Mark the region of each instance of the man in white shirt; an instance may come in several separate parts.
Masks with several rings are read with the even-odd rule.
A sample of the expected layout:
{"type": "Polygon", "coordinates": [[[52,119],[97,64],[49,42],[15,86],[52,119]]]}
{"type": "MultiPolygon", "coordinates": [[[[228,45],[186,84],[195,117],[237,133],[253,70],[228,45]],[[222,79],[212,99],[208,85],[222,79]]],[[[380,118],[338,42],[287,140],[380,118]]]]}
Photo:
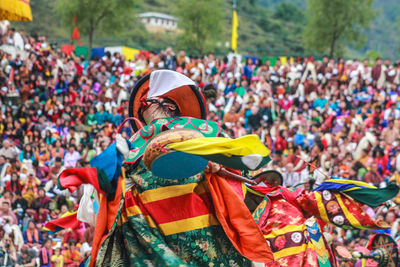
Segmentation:
{"type": "Polygon", "coordinates": [[[4,146],[0,149],[0,155],[5,157],[9,159],[16,159],[18,155],[18,152],[15,146],[8,140],[4,140],[2,145],[4,146]]]}
{"type": "Polygon", "coordinates": [[[80,153],[76,151],[76,149],[74,145],[70,145],[69,148],[68,152],[65,154],[64,161],[64,167],[68,168],[69,167],[75,168],[77,164],[81,157],[80,153]]]}
{"type": "Polygon", "coordinates": [[[286,169],[284,173],[283,174],[283,186],[288,187],[292,187],[300,183],[300,178],[299,173],[298,173],[294,171],[293,170],[294,167],[292,163],[288,163],[286,166],[286,169]]]}
{"type": "Polygon", "coordinates": [[[399,119],[400,117],[400,112],[397,108],[396,110],[396,104],[394,103],[393,102],[390,106],[390,108],[385,110],[384,113],[384,118],[385,120],[389,120],[390,116],[391,117],[394,119],[399,119]]]}

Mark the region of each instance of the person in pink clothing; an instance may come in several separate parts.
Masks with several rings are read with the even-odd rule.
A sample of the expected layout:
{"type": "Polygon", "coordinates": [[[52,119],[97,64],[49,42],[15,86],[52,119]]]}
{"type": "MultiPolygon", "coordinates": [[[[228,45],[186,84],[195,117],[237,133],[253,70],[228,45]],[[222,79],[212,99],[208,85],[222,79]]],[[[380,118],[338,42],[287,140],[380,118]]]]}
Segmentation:
{"type": "Polygon", "coordinates": [[[74,145],[70,145],[68,151],[65,155],[64,160],[64,167],[76,167],[77,163],[81,158],[80,152],[76,151],[76,147],[74,145]]]}

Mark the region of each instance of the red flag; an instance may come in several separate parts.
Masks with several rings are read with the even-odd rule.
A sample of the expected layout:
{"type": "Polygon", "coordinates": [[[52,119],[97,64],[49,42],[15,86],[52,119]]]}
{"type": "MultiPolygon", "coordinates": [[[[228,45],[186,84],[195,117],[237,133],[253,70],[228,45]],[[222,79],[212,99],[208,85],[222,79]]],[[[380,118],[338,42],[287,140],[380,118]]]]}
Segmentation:
{"type": "Polygon", "coordinates": [[[52,232],[57,232],[61,230],[70,228],[71,229],[76,229],[79,227],[80,223],[77,218],[77,213],[76,211],[72,213],[68,212],[64,214],[60,217],[46,223],[45,228],[46,229],[52,232]]]}
{"type": "Polygon", "coordinates": [[[72,45],[62,45],[61,48],[62,52],[66,53],[69,57],[70,53],[74,51],[74,46],[72,45]]]}
{"type": "Polygon", "coordinates": [[[72,33],[72,40],[78,40],[80,39],[80,35],[79,28],[75,26],[72,33]]]}

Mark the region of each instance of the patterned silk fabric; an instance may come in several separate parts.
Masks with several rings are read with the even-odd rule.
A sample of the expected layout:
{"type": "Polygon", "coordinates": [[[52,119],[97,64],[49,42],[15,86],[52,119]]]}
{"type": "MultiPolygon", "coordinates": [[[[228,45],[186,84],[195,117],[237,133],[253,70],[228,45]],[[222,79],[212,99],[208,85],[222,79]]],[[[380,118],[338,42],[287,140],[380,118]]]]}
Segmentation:
{"type": "Polygon", "coordinates": [[[257,208],[253,211],[253,216],[263,233],[273,253],[275,262],[275,266],[286,266],[291,267],[302,266],[306,267],[311,266],[335,266],[335,261],[334,256],[321,231],[321,227],[327,222],[346,229],[361,229],[382,228],[386,226],[382,223],[373,221],[361,208],[361,204],[340,193],[334,193],[327,190],[320,192],[314,192],[308,193],[302,189],[292,190],[282,187],[268,188],[256,186],[250,188],[264,194],[264,198],[257,208]]]}
{"type": "Polygon", "coordinates": [[[202,175],[198,175],[182,180],[168,180],[155,177],[141,164],[134,170],[129,170],[129,164],[125,165],[128,174],[127,179],[132,179],[136,186],[128,190],[118,213],[116,222],[102,245],[97,258],[96,266],[122,266],[126,265],[135,266],[249,266],[250,262],[236,251],[212,212],[212,203],[204,180],[202,175]]]}
{"type": "Polygon", "coordinates": [[[174,118],[162,119],[158,119],[154,121],[150,124],[143,127],[130,138],[130,142],[131,142],[134,148],[130,152],[128,157],[125,161],[125,163],[131,163],[133,164],[140,160],[146,148],[152,137],[166,130],[175,129],[180,129],[182,128],[195,130],[201,133],[205,137],[217,137],[223,134],[222,130],[219,124],[211,121],[203,120],[187,117],[172,117],[174,118]]]}
{"type": "MultiPolygon", "coordinates": [[[[207,137],[214,137],[222,135],[219,125],[213,122],[183,117],[157,120],[140,130],[131,140],[134,147],[127,161],[122,164],[122,159],[115,143],[98,156],[90,168],[67,169],[60,177],[59,185],[73,192],[83,183],[91,183],[100,195],[100,208],[97,215],[96,227],[92,245],[92,254],[88,266],[245,266],[250,266],[250,259],[259,262],[268,263],[273,260],[272,254],[259,228],[243,201],[244,195],[242,182],[230,181],[216,173],[201,173],[185,179],[163,179],[156,176],[149,170],[141,159],[144,151],[152,137],[166,130],[184,128],[197,130],[207,137]]],[[[240,171],[229,170],[236,173],[240,171]]]]}
{"type": "Polygon", "coordinates": [[[218,136],[221,132],[220,127],[215,123],[191,118],[160,119],[140,130],[131,140],[135,147],[124,165],[126,176],[126,187],[121,197],[120,206],[114,223],[102,244],[96,259],[96,266],[250,266],[250,261],[244,257],[235,249],[215,215],[213,204],[203,173],[184,179],[179,180],[158,178],[151,173],[140,159],[150,138],[163,130],[181,128],[189,128],[199,130],[205,136],[218,136]]]}

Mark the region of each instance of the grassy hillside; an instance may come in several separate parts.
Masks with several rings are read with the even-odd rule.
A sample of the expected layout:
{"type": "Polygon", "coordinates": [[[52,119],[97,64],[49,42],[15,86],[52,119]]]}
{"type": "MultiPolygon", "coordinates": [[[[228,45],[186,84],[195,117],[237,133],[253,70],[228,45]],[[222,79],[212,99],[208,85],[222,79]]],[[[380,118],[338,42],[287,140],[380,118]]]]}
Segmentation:
{"type": "MultiPolygon", "coordinates": [[[[379,12],[376,18],[372,22],[369,30],[366,31],[367,41],[364,47],[360,49],[356,49],[351,47],[348,48],[347,56],[351,57],[354,56],[360,57],[370,50],[374,50],[380,52],[382,56],[396,59],[400,57],[399,48],[400,40],[399,36],[400,30],[399,31],[400,25],[399,19],[400,11],[400,1],[396,0],[375,0],[373,4],[373,9],[379,12]]],[[[307,4],[307,0],[287,0],[283,1],[279,0],[257,0],[260,5],[267,7],[271,9],[276,9],[281,2],[292,3],[305,11],[307,4]]]]}
{"type": "MultiPolygon", "coordinates": [[[[305,55],[302,37],[302,30],[305,24],[304,12],[307,0],[238,0],[239,28],[239,51],[243,53],[262,56],[295,55],[300,56],[305,55]]],[[[400,0],[375,0],[374,8],[381,11],[371,25],[371,29],[366,32],[368,41],[362,49],[349,47],[347,55],[361,57],[369,50],[376,50],[386,57],[395,58],[399,57],[399,31],[398,14],[400,14],[400,0]]],[[[136,14],[132,14],[127,20],[127,28],[114,36],[107,36],[100,33],[96,34],[94,42],[95,46],[125,45],[152,50],[158,50],[164,48],[168,45],[179,48],[179,43],[175,35],[153,35],[148,33],[137,19],[136,14]]],[[[54,6],[54,0],[36,0],[31,2],[34,22],[12,23],[18,29],[22,29],[29,33],[45,34],[51,40],[60,44],[69,42],[71,27],[61,25],[54,6]]],[[[137,13],[153,11],[176,15],[175,0],[142,0],[137,7],[137,13]]],[[[221,22],[225,29],[219,38],[217,53],[223,54],[228,51],[225,44],[230,41],[232,11],[230,7],[232,0],[226,0],[225,19],[221,22]]],[[[83,44],[87,44],[86,36],[81,36],[83,44]]]]}

